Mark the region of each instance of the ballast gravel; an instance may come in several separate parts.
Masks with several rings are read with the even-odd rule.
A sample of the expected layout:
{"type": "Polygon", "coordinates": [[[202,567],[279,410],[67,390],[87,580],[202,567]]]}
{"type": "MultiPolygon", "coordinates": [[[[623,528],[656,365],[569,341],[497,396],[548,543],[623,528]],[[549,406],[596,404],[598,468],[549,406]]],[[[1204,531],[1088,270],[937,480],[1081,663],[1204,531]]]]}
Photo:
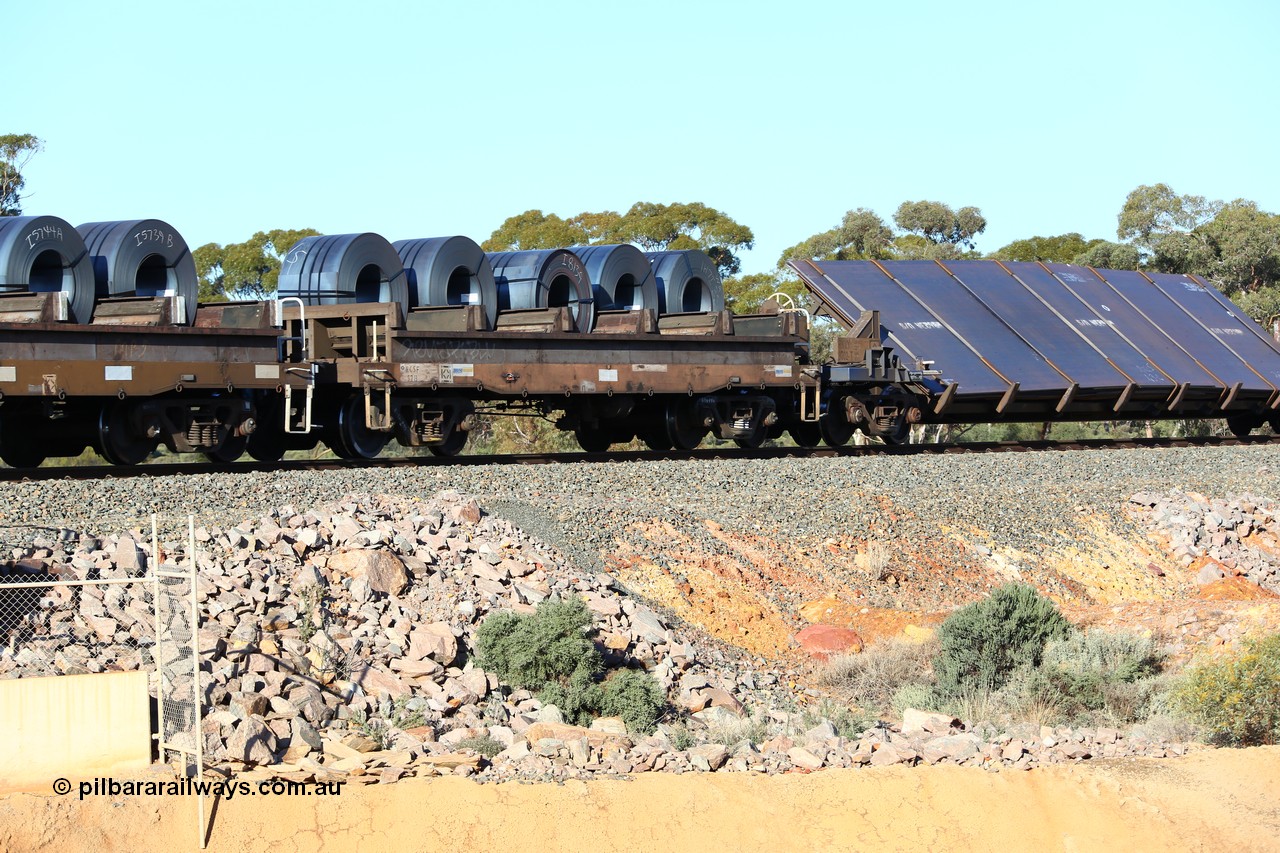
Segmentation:
{"type": "Polygon", "coordinates": [[[33,527],[107,533],[150,523],[151,513],[158,513],[164,526],[173,530],[194,513],[197,524],[234,525],[285,503],[304,509],[352,493],[428,498],[446,489],[474,496],[487,511],[507,518],[529,534],[561,549],[579,568],[599,571],[619,543],[634,539],[636,522],[665,521],[713,555],[727,547],[706,529],[709,520],[732,534],[756,534],[818,550],[833,537],[902,542],[927,542],[949,531],[980,531],[992,547],[1008,546],[1025,552],[1070,546],[1086,534],[1077,519],[1103,517],[1120,529],[1143,535],[1124,509],[1134,493],[1179,489],[1223,498],[1242,493],[1280,497],[1280,463],[1272,446],[1240,447],[1062,451],[932,456],[475,466],[337,470],[268,474],[221,472],[185,476],[0,484],[0,542],[11,549],[30,541],[33,527]]]}

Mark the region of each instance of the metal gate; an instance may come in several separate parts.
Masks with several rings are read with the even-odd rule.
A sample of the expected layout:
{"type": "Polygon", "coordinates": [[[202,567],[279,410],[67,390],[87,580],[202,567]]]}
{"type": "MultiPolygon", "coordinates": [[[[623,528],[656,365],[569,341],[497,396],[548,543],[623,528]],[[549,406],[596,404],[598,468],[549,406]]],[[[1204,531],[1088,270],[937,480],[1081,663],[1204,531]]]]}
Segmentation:
{"type": "MultiPolygon", "coordinates": [[[[166,563],[159,545],[156,518],[152,515],[152,553],[155,559],[153,575],[153,597],[156,621],[155,661],[157,678],[158,752],[160,761],[166,763],[181,761],[184,775],[201,780],[204,764],[202,717],[203,694],[201,689],[197,563],[193,516],[187,517],[187,545],[182,566],[166,563]]],[[[204,849],[206,841],[205,812],[203,786],[196,786],[197,796],[196,822],[200,847],[204,849]]]]}

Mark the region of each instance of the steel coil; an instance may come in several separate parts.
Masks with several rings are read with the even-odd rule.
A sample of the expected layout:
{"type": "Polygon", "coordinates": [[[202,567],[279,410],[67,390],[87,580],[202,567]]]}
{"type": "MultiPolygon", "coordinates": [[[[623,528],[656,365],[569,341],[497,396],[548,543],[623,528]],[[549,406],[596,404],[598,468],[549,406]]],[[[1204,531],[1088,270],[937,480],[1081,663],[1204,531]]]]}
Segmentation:
{"type": "Polygon", "coordinates": [[[594,302],[590,278],[582,261],[575,253],[567,249],[544,250],[492,253],[487,256],[492,266],[497,287],[499,311],[567,306],[573,315],[575,330],[589,333],[594,322],[594,302]]]}
{"type": "Polygon", "coordinates": [[[492,268],[483,250],[470,238],[463,236],[451,236],[397,241],[393,245],[404,265],[409,295],[415,307],[477,304],[483,307],[490,327],[495,324],[498,307],[497,289],[492,268]]]}
{"type": "Polygon", "coordinates": [[[95,282],[92,261],[84,241],[79,232],[65,220],[51,216],[0,217],[0,292],[61,292],[67,295],[68,317],[72,322],[87,323],[91,318],[95,297],[95,282]]]}
{"type": "Polygon", "coordinates": [[[371,233],[306,237],[295,244],[284,256],[279,277],[278,293],[282,297],[298,297],[307,305],[327,305],[378,302],[397,302],[407,311],[412,306],[402,261],[392,244],[380,235],[371,233]]]}
{"type": "Polygon", "coordinates": [[[658,290],[651,265],[643,252],[629,244],[572,247],[572,251],[580,257],[586,268],[591,281],[598,310],[634,310],[659,308],[658,290]]]}
{"type": "Polygon", "coordinates": [[[723,311],[725,304],[722,282],[718,269],[706,254],[697,249],[645,253],[650,262],[657,285],[660,314],[723,311]]]}
{"type": "Polygon", "coordinates": [[[178,296],[184,299],[185,321],[188,325],[195,320],[199,286],[194,260],[183,236],[166,222],[156,219],[87,222],[77,228],[87,247],[92,260],[97,298],[134,296],[143,297],[178,296]]]}

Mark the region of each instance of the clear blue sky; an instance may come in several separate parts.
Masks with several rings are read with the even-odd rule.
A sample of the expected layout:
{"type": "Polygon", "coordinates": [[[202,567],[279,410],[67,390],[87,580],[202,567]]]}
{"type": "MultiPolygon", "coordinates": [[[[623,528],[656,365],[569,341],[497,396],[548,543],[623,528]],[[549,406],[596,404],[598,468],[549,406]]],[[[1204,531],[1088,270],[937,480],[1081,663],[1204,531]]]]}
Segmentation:
{"type": "Polygon", "coordinates": [[[62,2],[9,4],[4,13],[6,80],[0,94],[0,133],[36,133],[47,145],[28,165],[25,212],[58,215],[72,222],[143,217],[167,219],[194,245],[242,241],[259,229],[313,227],[327,233],[374,231],[393,239],[462,233],[481,241],[508,216],[534,207],[564,216],[649,202],[702,201],[754,229],[757,249],[744,255],[744,272],[771,269],[783,248],[836,224],[847,209],[869,206],[888,220],[901,201],[923,199],[980,207],[990,224],[978,247],[987,252],[1017,238],[1073,232],[1115,239],[1116,213],[1134,186],[1164,181],[1180,193],[1256,200],[1265,210],[1280,211],[1278,68],[1280,4],[1262,0],[1036,3],[835,2],[451,3],[422,2],[284,3],[227,1],[215,3],[62,2]]]}

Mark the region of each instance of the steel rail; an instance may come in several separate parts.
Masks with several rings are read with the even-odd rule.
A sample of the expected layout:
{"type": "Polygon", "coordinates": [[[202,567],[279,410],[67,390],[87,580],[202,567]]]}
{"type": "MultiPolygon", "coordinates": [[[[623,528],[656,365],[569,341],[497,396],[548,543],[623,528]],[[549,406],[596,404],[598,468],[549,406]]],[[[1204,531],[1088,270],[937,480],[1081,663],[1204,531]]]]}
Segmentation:
{"type": "Polygon", "coordinates": [[[164,463],[155,462],[132,466],[100,466],[44,467],[33,469],[0,468],[0,482],[147,478],[217,473],[257,474],[282,472],[448,466],[530,465],[564,463],[618,463],[656,461],[698,461],[881,456],[1138,449],[1158,448],[1256,446],[1280,444],[1280,436],[1149,438],[932,443],[892,445],[888,444],[849,445],[837,447],[700,448],[688,451],[625,450],[598,453],[572,452],[542,454],[385,457],[369,460],[322,459],[318,460],[287,460],[271,463],[247,461],[222,464],[203,462],[164,463]]]}

